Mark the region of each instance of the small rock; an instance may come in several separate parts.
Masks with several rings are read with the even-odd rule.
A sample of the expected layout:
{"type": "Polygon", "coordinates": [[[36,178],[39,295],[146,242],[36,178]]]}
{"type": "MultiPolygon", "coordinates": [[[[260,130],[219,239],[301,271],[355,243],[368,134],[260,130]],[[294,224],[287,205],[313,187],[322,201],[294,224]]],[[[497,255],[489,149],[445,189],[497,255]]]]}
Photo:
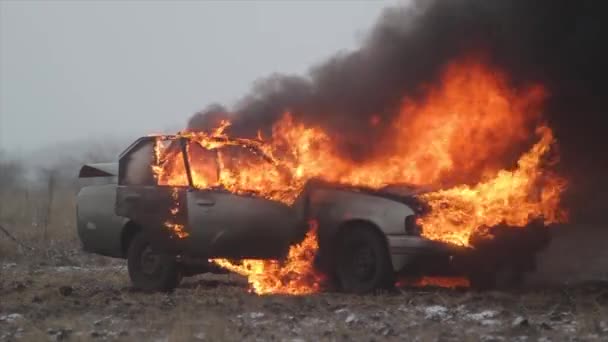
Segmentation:
{"type": "Polygon", "coordinates": [[[549,318],[551,321],[556,322],[561,321],[563,318],[563,313],[557,312],[555,312],[551,314],[549,318]]]}
{"type": "Polygon", "coordinates": [[[195,333],[193,337],[198,340],[205,340],[206,336],[207,335],[203,332],[195,333]]]}
{"type": "Polygon", "coordinates": [[[540,324],[540,327],[543,329],[548,330],[552,330],[552,328],[548,323],[544,322],[540,324]]]}
{"type": "Polygon", "coordinates": [[[529,326],[529,323],[527,319],[521,316],[517,316],[513,321],[511,325],[513,326],[511,327],[529,326]]]}
{"type": "Polygon", "coordinates": [[[93,338],[101,338],[106,336],[107,334],[107,332],[103,331],[97,331],[95,330],[91,332],[90,335],[93,338]]]}
{"type": "Polygon", "coordinates": [[[41,303],[42,301],[42,299],[38,296],[34,296],[31,301],[33,303],[41,303]]]}
{"type": "Polygon", "coordinates": [[[72,329],[66,328],[56,328],[58,329],[49,328],[48,330],[47,328],[47,333],[51,338],[53,340],[58,341],[62,341],[68,339],[72,332],[72,329]]]}
{"type": "Polygon", "coordinates": [[[61,286],[59,289],[59,293],[63,296],[70,296],[73,292],[73,288],[70,286],[61,286]]]}

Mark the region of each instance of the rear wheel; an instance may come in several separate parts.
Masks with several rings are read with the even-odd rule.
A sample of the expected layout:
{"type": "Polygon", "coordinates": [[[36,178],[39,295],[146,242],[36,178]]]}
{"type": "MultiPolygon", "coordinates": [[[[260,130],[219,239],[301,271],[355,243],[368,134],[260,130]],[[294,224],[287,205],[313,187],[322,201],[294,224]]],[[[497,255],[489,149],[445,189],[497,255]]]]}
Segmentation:
{"type": "Polygon", "coordinates": [[[371,292],[378,289],[387,289],[392,287],[394,275],[392,265],[384,238],[370,227],[363,225],[358,225],[346,229],[338,238],[337,244],[338,248],[335,266],[335,270],[338,280],[340,286],[345,292],[362,294],[371,292]]]}
{"type": "Polygon", "coordinates": [[[146,291],[166,291],[171,290],[178,286],[181,279],[179,268],[174,256],[154,251],[149,240],[143,232],[138,232],[132,240],[128,252],[128,270],[131,281],[134,287],[146,291]]]}

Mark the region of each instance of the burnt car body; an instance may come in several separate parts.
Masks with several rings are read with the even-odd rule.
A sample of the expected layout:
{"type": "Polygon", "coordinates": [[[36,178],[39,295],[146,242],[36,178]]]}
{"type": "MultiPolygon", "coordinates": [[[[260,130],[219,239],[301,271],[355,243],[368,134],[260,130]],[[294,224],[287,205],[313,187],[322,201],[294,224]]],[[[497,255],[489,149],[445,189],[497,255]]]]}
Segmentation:
{"type": "MultiPolygon", "coordinates": [[[[249,193],[234,193],[222,188],[197,188],[193,182],[190,165],[192,150],[186,148],[187,138],[172,137],[175,148],[181,149],[186,177],[182,186],[160,186],[152,171],[155,137],[145,137],[139,139],[122,153],[118,163],[84,165],[80,173],[81,178],[107,178],[115,181],[83,187],[78,195],[77,206],[78,233],[85,251],[112,257],[128,259],[129,274],[135,287],[150,290],[166,290],[177,286],[182,276],[219,270],[207,261],[211,258],[250,259],[284,259],[290,246],[304,239],[310,219],[316,220],[319,248],[314,264],[340,289],[349,292],[363,293],[392,286],[396,274],[401,273],[414,277],[422,275],[466,275],[482,286],[491,286],[499,269],[512,269],[518,277],[523,271],[533,269],[533,256],[548,240],[545,228],[518,229],[520,237],[512,238],[504,247],[484,240],[484,248],[472,249],[429,240],[422,236],[415,219],[427,209],[415,196],[420,189],[397,187],[375,190],[331,184],[317,180],[309,181],[293,203],[289,205],[249,193]],[[521,249],[516,263],[510,255],[495,253],[496,249],[512,250],[524,241],[531,241],[525,251],[521,249]],[[189,235],[180,239],[166,226],[169,221],[182,226],[189,235]]],[[[251,152],[264,155],[251,146],[241,146],[251,152]]],[[[493,227],[499,231],[512,229],[493,227]]]]}

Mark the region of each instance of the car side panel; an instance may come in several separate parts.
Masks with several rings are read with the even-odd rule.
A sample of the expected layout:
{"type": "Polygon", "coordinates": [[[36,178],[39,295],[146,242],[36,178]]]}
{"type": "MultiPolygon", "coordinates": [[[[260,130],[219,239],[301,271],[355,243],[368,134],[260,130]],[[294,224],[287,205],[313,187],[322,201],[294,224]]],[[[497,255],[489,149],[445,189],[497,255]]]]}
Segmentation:
{"type": "Polygon", "coordinates": [[[121,236],[122,230],[128,219],[116,215],[114,208],[116,192],[116,184],[109,184],[107,185],[102,185],[83,187],[77,197],[77,227],[78,235],[85,251],[112,257],[123,257],[121,246],[121,236]]]}
{"type": "Polygon", "coordinates": [[[210,257],[241,258],[270,258],[275,259],[284,257],[296,232],[296,219],[291,208],[281,203],[254,196],[238,195],[227,192],[204,190],[193,190],[188,192],[187,198],[188,214],[188,224],[191,234],[187,242],[186,250],[188,254],[210,257]]]}
{"type": "Polygon", "coordinates": [[[118,186],[117,188],[117,195],[115,201],[117,215],[123,216],[128,218],[144,229],[151,241],[153,248],[162,251],[172,253],[179,253],[183,248],[184,243],[182,239],[177,238],[174,233],[166,226],[166,222],[186,225],[185,200],[186,188],[177,188],[162,186],[118,186]],[[172,209],[177,209],[175,213],[172,213],[172,209]]]}

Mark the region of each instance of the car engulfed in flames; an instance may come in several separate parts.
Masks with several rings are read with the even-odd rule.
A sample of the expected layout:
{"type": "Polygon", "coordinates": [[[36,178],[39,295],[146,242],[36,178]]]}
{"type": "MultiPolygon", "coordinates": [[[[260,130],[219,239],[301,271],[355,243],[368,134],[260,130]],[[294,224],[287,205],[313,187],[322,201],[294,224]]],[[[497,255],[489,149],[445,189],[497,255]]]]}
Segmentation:
{"type": "MultiPolygon", "coordinates": [[[[255,161],[219,154],[219,176],[213,181],[202,172],[192,172],[192,183],[196,188],[222,187],[233,193],[247,192],[276,201],[292,204],[310,179],[320,179],[333,183],[379,190],[393,184],[408,183],[437,189],[416,196],[431,209],[417,220],[423,238],[471,248],[471,237],[475,234],[491,239],[491,227],[502,225],[514,228],[523,227],[538,219],[545,225],[565,220],[565,212],[559,208],[560,195],[566,185],[566,181],[551,172],[550,166],[556,161],[551,149],[555,142],[551,128],[541,124],[532,133],[529,128],[540,120],[543,98],[547,95],[541,86],[536,85],[521,89],[510,88],[504,75],[478,62],[467,60],[446,67],[441,85],[429,89],[424,100],[404,99],[400,114],[394,122],[388,123],[390,133],[385,141],[360,142],[377,145],[377,153],[362,162],[353,161],[336,151],[334,138],[318,127],[296,122],[288,111],[275,125],[268,140],[231,138],[225,133],[230,123],[225,122],[213,132],[186,132],[179,135],[208,149],[214,149],[228,145],[245,146],[265,157],[255,161]],[[502,169],[499,162],[512,145],[529,141],[536,136],[536,141],[529,150],[520,156],[514,168],[502,169]],[[454,184],[467,179],[470,174],[479,180],[475,183],[454,184]]],[[[314,274],[313,261],[318,245],[314,228],[310,229],[302,242],[293,246],[284,262],[261,260],[242,260],[237,264],[225,259],[214,259],[215,264],[248,277],[255,293],[280,293],[301,294],[319,291],[319,275],[314,274]]],[[[157,145],[157,162],[155,174],[161,184],[174,186],[187,185],[186,173],[177,158],[157,145]]],[[[377,117],[371,117],[370,129],[379,124],[377,117]]],[[[203,166],[190,165],[192,170],[203,170],[203,166]]],[[[181,231],[167,225],[179,235],[181,231]]]]}

